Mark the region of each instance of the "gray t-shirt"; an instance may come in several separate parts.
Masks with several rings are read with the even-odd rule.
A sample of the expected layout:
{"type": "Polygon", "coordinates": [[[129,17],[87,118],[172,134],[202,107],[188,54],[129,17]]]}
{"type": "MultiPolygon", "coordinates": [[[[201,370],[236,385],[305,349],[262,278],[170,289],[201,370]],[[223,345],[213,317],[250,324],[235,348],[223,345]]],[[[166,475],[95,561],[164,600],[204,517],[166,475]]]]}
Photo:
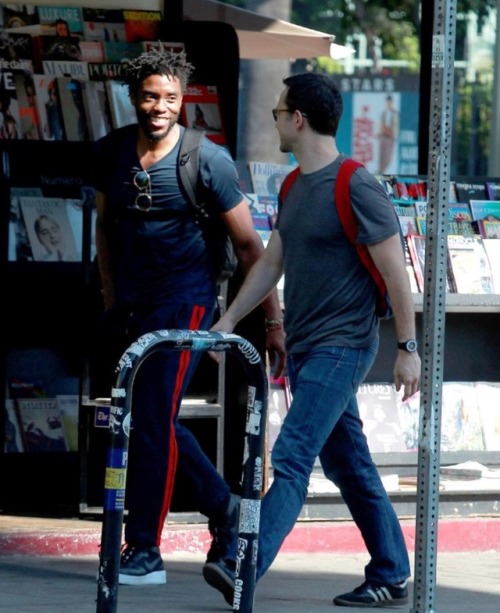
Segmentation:
{"type": "MultiPolygon", "coordinates": [[[[289,353],[308,351],[314,347],[332,345],[356,348],[366,347],[375,339],[378,332],[378,318],[375,312],[376,289],[373,281],[361,262],[354,247],[344,233],[334,202],[335,179],[341,162],[347,156],[341,155],[330,165],[314,173],[298,175],[287,196],[284,204],[280,203],[276,225],[283,243],[285,323],[287,349],[289,353]]],[[[399,223],[392,205],[380,183],[362,166],[350,178],[350,192],[353,211],[359,227],[358,244],[375,244],[399,232],[399,223]]]]}

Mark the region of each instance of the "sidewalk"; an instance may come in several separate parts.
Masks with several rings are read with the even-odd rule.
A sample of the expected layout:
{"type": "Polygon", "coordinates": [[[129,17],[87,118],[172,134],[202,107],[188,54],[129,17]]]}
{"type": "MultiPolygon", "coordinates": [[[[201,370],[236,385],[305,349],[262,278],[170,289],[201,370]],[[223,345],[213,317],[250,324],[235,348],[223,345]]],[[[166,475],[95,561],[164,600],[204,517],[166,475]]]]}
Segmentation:
{"type": "MultiPolygon", "coordinates": [[[[0,513],[0,611],[22,613],[95,613],[97,592],[96,577],[101,526],[100,521],[5,516],[0,513]]],[[[287,539],[276,561],[256,588],[254,613],[331,613],[348,609],[332,607],[332,598],[359,585],[363,580],[363,569],[368,557],[353,522],[312,522],[300,521],[287,539]]],[[[410,583],[410,603],[399,609],[419,613],[492,613],[498,611],[500,604],[500,516],[468,519],[444,519],[439,522],[436,590],[428,597],[432,601],[413,603],[413,578],[410,583]]],[[[167,525],[163,533],[162,549],[168,574],[168,585],[137,588],[120,586],[118,594],[118,613],[166,613],[231,611],[220,594],[204,582],[201,571],[210,539],[205,524],[167,525]]],[[[414,567],[414,520],[402,520],[403,527],[414,567]]]]}
{"type": "MultiPolygon", "coordinates": [[[[48,556],[0,556],[0,611],[11,613],[95,613],[97,593],[96,580],[97,556],[52,557],[48,556]]],[[[281,554],[256,588],[253,613],[331,613],[345,611],[364,611],[367,609],[332,607],[332,597],[351,589],[361,583],[366,556],[362,554],[281,554]]],[[[220,611],[230,612],[221,595],[206,584],[201,574],[204,555],[176,552],[165,557],[168,574],[168,585],[136,588],[121,586],[118,591],[117,613],[208,613],[220,611]]],[[[500,560],[497,552],[447,553],[438,556],[436,589],[434,593],[432,613],[497,613],[500,603],[500,560]]],[[[413,582],[410,582],[410,602],[398,609],[415,613],[430,612],[429,603],[413,604],[413,582]]]]}

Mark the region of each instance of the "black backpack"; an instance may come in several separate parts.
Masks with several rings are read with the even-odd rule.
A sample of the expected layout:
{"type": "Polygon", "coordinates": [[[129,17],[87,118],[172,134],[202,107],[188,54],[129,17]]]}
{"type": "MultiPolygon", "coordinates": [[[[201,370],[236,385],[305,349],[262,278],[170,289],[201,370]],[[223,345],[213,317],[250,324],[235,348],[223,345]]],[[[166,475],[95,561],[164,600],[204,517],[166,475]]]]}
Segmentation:
{"type": "Polygon", "coordinates": [[[215,263],[217,283],[222,283],[230,279],[237,267],[237,260],[230,237],[217,209],[216,204],[210,201],[210,193],[202,187],[199,178],[199,155],[201,143],[205,135],[203,131],[187,128],[186,127],[180,148],[178,162],[179,179],[188,201],[192,206],[194,210],[196,224],[200,226],[202,230],[215,263]]]}
{"type": "MultiPolygon", "coordinates": [[[[178,159],[178,168],[180,185],[188,202],[192,205],[195,221],[201,228],[214,262],[216,281],[220,284],[230,279],[237,267],[237,259],[226,227],[222,220],[215,202],[211,201],[210,192],[203,188],[199,179],[199,155],[201,143],[205,135],[203,131],[186,128],[181,143],[178,159]]],[[[132,124],[113,131],[103,154],[103,159],[112,159],[117,156],[126,137],[136,126],[132,124]]]]}

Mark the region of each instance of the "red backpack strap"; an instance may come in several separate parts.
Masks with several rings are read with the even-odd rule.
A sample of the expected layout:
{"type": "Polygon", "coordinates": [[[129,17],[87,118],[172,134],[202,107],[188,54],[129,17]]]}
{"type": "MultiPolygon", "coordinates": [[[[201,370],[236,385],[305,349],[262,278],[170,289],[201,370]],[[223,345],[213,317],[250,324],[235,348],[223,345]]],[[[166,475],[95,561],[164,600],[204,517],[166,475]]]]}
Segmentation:
{"type": "Polygon", "coordinates": [[[358,232],[358,226],[354,216],[351,204],[350,193],[349,189],[350,179],[352,175],[362,164],[350,158],[346,158],[341,164],[337,176],[335,184],[335,203],[343,229],[352,244],[356,244],[356,240],[358,232]]]}
{"type": "Polygon", "coordinates": [[[350,179],[352,175],[362,164],[350,158],[348,158],[342,162],[338,172],[335,184],[335,202],[338,214],[344,231],[350,241],[355,247],[362,263],[369,272],[377,287],[378,301],[379,310],[383,313],[386,309],[386,287],[382,276],[375,265],[366,246],[358,244],[356,242],[358,231],[358,226],[352,208],[349,187],[350,179]]]}
{"type": "Polygon", "coordinates": [[[280,198],[283,203],[289,191],[296,179],[300,171],[300,167],[296,167],[287,175],[283,181],[280,191],[280,198]]]}

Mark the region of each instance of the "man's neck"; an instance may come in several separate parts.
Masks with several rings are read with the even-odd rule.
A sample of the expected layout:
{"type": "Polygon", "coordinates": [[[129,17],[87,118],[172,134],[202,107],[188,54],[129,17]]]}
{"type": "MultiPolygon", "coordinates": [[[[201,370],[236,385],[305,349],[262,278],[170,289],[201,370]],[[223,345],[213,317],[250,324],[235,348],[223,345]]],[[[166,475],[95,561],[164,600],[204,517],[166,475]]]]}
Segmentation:
{"type": "Polygon", "coordinates": [[[337,159],[339,152],[337,148],[335,140],[331,137],[315,135],[314,139],[304,139],[293,153],[297,160],[301,169],[301,173],[308,174],[315,172],[329,165],[337,159]]]}
{"type": "Polygon", "coordinates": [[[145,137],[141,129],[139,128],[138,144],[137,145],[139,158],[144,169],[153,163],[167,155],[176,145],[180,136],[180,129],[178,124],[175,124],[166,137],[159,141],[153,142],[145,137]]]}

